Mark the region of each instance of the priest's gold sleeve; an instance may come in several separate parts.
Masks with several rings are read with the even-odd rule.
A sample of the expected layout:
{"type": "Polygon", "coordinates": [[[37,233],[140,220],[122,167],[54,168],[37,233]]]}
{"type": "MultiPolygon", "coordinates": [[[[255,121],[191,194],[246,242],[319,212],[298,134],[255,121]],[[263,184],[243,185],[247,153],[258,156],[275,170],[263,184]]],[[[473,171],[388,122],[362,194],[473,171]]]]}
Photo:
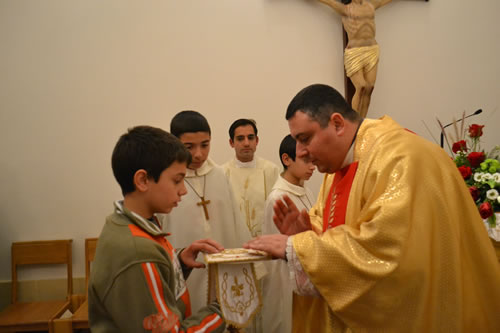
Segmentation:
{"type": "MultiPolygon", "coordinates": [[[[354,160],[359,163],[351,188],[345,216],[345,224],[319,233],[309,231],[295,235],[293,239],[294,249],[305,271],[322,296],[316,303],[316,319],[330,327],[323,326],[318,332],[342,332],[348,327],[355,332],[439,332],[444,329],[455,332],[476,331],[499,331],[499,322],[493,309],[500,309],[500,269],[481,219],[458,171],[449,165],[453,162],[441,148],[403,129],[387,116],[378,120],[365,119],[358,133],[354,148],[354,160]]],[[[322,218],[319,214],[324,206],[332,176],[326,176],[316,204],[311,210],[314,230],[322,227],[322,218]]],[[[300,307],[300,296],[294,305],[300,307]]]]}

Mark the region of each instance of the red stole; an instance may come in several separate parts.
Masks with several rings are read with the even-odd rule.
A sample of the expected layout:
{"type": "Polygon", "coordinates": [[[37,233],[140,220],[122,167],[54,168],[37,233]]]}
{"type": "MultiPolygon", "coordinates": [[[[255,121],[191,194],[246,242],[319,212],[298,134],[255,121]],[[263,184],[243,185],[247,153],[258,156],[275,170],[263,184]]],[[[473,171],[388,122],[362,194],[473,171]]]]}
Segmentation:
{"type": "Polygon", "coordinates": [[[345,224],[345,216],[352,183],[357,170],[358,162],[354,162],[334,173],[334,178],[332,182],[323,213],[323,232],[331,228],[333,228],[339,225],[345,224]]]}

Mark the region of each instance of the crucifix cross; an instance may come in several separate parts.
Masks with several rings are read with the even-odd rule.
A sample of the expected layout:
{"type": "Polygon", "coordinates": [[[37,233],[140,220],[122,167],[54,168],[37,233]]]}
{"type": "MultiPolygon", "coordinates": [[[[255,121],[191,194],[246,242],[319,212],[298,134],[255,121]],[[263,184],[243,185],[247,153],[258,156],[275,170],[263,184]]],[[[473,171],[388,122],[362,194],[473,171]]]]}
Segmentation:
{"type": "Polygon", "coordinates": [[[346,99],[351,105],[363,118],[366,117],[376,79],[379,54],[379,48],[375,38],[375,10],[391,2],[393,0],[318,0],[330,7],[341,16],[343,27],[344,61],[344,71],[345,94],[346,99]]]}
{"type": "Polygon", "coordinates": [[[201,201],[197,203],[197,206],[203,206],[203,208],[206,220],[209,220],[208,209],[207,210],[207,205],[210,204],[210,200],[205,200],[204,196],[202,196],[200,197],[201,201]]]}

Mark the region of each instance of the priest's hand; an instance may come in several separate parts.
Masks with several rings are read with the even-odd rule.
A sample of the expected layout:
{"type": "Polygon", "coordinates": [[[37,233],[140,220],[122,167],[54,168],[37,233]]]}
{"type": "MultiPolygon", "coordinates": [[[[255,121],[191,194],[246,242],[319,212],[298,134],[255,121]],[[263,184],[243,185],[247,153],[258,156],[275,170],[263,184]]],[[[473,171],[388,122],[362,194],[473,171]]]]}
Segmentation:
{"type": "Polygon", "coordinates": [[[305,231],[312,230],[309,214],[305,208],[300,212],[293,202],[287,195],[283,195],[282,200],[277,199],[273,207],[274,211],[273,221],[280,232],[285,235],[293,235],[305,231]]]}
{"type": "Polygon", "coordinates": [[[280,234],[275,234],[271,235],[265,235],[259,236],[249,241],[242,246],[246,248],[264,251],[272,255],[274,258],[285,259],[286,255],[286,247],[288,236],[280,234]]]}
{"type": "Polygon", "coordinates": [[[210,239],[202,239],[194,242],[188,247],[183,250],[180,254],[180,258],[185,265],[190,268],[204,268],[205,266],[203,263],[196,261],[197,255],[198,257],[199,252],[208,253],[217,253],[225,249],[223,246],[215,241],[210,239]]]}

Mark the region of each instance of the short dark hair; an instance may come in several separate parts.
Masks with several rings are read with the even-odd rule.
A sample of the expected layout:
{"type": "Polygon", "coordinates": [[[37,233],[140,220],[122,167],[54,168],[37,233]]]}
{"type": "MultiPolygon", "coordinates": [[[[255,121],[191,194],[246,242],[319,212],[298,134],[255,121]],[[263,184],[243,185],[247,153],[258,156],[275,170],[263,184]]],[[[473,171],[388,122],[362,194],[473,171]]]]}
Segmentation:
{"type": "Polygon", "coordinates": [[[211,130],[207,120],[203,115],[196,111],[189,110],[185,110],[180,112],[175,115],[171,121],[170,126],[170,132],[174,135],[179,138],[182,134],[187,133],[206,132],[211,136],[211,130]]]}
{"type": "Polygon", "coordinates": [[[319,123],[322,128],[325,128],[328,124],[330,117],[333,113],[339,113],[345,118],[351,121],[356,122],[361,119],[360,115],[355,111],[352,108],[338,91],[328,85],[320,84],[313,84],[301,90],[292,100],[287,108],[286,119],[288,120],[294,116],[297,111],[305,113],[310,117],[319,123]]]}
{"type": "Polygon", "coordinates": [[[182,143],[173,135],[161,129],[149,126],[137,126],[130,129],[120,137],[114,148],[112,155],[112,167],[113,173],[122,190],[124,196],[135,191],[134,176],[138,170],[143,169],[147,172],[148,177],[152,178],[156,183],[159,180],[161,173],[175,162],[191,164],[191,155],[182,143]]]}
{"type": "Polygon", "coordinates": [[[286,171],[287,167],[284,163],[282,159],[282,155],[286,153],[293,161],[295,161],[296,155],[296,140],[289,134],[282,140],[279,149],[279,157],[282,164],[286,171]]]}
{"type": "Polygon", "coordinates": [[[255,121],[251,119],[247,119],[241,118],[243,119],[239,119],[233,122],[229,129],[229,135],[230,139],[234,141],[235,131],[237,127],[250,125],[252,126],[254,130],[254,134],[257,136],[258,132],[255,121]]]}

